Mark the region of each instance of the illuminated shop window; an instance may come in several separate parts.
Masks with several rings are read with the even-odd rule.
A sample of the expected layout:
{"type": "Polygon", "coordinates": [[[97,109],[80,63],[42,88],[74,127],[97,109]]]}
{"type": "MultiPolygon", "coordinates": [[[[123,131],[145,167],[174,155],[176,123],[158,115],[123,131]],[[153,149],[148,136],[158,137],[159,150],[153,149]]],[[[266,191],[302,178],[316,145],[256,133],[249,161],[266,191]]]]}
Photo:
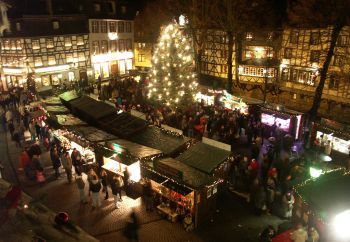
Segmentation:
{"type": "Polygon", "coordinates": [[[42,65],[42,60],[41,56],[36,56],[38,57],[34,57],[34,66],[38,67],[36,66],[42,66],[43,64],[42,65]]]}
{"type": "Polygon", "coordinates": [[[73,55],[71,53],[67,53],[69,54],[66,54],[66,62],[68,63],[72,63],[73,61],[73,55]]]}
{"type": "Polygon", "coordinates": [[[77,39],[77,45],[84,45],[84,41],[83,36],[78,36],[77,39]]]}
{"type": "Polygon", "coordinates": [[[65,46],[68,47],[72,46],[71,38],[69,37],[65,37],[64,40],[65,46]]]}
{"type": "Polygon", "coordinates": [[[39,49],[40,49],[40,47],[39,40],[33,40],[32,43],[32,49],[36,50],[39,49]]]}
{"type": "Polygon", "coordinates": [[[85,61],[86,57],[85,59],[85,55],[84,52],[79,52],[78,55],[78,60],[81,61],[85,61]]]}
{"type": "Polygon", "coordinates": [[[54,46],[53,39],[52,38],[48,38],[47,40],[46,38],[46,47],[49,48],[53,48],[54,46]]]}
{"type": "Polygon", "coordinates": [[[56,63],[55,57],[53,56],[48,56],[48,64],[51,65],[55,65],[56,63]]]}

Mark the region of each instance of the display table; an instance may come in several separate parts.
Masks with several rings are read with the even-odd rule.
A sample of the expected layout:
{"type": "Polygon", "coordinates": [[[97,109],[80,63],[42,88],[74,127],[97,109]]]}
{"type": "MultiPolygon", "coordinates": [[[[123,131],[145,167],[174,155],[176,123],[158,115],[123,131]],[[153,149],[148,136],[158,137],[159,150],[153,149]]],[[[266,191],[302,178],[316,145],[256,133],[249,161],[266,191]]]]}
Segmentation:
{"type": "Polygon", "coordinates": [[[168,207],[164,205],[158,205],[157,208],[159,213],[167,216],[167,219],[171,221],[172,222],[176,222],[179,216],[180,215],[175,212],[174,212],[168,207]]]}

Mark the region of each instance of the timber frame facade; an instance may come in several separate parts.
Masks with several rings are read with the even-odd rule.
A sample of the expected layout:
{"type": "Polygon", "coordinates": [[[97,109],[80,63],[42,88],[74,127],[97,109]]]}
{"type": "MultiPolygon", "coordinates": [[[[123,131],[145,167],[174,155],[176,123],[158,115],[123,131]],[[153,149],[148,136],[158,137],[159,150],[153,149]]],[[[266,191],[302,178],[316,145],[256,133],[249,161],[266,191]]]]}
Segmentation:
{"type": "MultiPolygon", "coordinates": [[[[326,28],[320,28],[304,29],[288,28],[278,31],[266,33],[262,32],[256,33],[248,33],[239,41],[233,41],[239,44],[239,48],[233,47],[233,65],[232,70],[233,82],[237,84],[233,91],[239,95],[263,99],[264,93],[267,102],[278,103],[295,110],[305,112],[311,107],[314,94],[319,81],[319,73],[330,45],[331,27],[326,28]],[[238,71],[239,80],[235,80],[235,71],[238,71]]],[[[323,92],[322,101],[319,112],[322,116],[330,117],[339,113],[350,118],[350,62],[349,58],[350,48],[350,26],[343,28],[338,39],[333,58],[328,73],[328,77],[323,92]]],[[[219,30],[210,30],[202,59],[201,75],[208,79],[213,77],[222,79],[224,83],[227,79],[227,47],[226,33],[219,30]]]]}

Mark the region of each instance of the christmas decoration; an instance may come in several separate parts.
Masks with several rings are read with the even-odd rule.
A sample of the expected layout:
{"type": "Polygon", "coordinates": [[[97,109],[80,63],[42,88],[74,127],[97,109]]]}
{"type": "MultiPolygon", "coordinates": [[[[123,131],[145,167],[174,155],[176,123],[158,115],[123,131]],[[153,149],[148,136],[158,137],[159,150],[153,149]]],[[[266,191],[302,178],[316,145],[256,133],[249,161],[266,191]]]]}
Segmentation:
{"type": "Polygon", "coordinates": [[[179,25],[174,23],[175,24],[170,24],[162,29],[160,37],[152,59],[152,68],[150,76],[150,81],[148,85],[148,98],[162,105],[166,105],[172,108],[184,108],[189,107],[194,100],[198,85],[196,76],[194,72],[193,49],[191,46],[191,41],[186,35],[179,25]]]}

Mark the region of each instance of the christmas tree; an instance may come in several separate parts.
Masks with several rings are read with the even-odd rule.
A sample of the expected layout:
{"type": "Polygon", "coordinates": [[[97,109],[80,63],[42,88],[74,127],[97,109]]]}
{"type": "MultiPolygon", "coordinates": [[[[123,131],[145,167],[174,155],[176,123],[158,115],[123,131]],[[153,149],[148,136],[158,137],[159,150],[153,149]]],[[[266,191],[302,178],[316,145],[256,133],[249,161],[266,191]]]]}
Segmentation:
{"type": "Polygon", "coordinates": [[[160,104],[164,104],[172,108],[185,108],[190,106],[194,101],[198,85],[195,73],[194,74],[193,48],[191,48],[191,41],[187,37],[184,32],[178,24],[170,24],[161,30],[161,34],[152,58],[152,67],[150,77],[150,82],[148,86],[148,98],[160,104]]]}

